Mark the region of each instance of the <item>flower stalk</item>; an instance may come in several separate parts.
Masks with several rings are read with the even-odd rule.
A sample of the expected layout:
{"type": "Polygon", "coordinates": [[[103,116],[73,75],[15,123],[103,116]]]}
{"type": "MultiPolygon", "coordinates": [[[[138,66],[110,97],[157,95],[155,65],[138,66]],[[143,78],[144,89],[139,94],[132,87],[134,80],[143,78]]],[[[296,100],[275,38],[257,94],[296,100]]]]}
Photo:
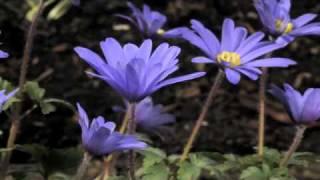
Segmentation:
{"type": "Polygon", "coordinates": [[[92,158],[92,156],[87,152],[85,152],[83,156],[82,162],[81,162],[80,166],[79,166],[76,174],[73,179],[74,180],[80,180],[84,179],[85,175],[87,171],[87,169],[90,163],[90,161],[92,158]]]}
{"type": "MultiPolygon", "coordinates": [[[[129,113],[130,111],[130,116],[127,129],[127,133],[130,135],[132,135],[134,134],[136,129],[135,116],[135,112],[136,104],[134,103],[130,103],[128,109],[129,113]]],[[[128,171],[129,179],[131,180],[135,180],[135,154],[133,150],[131,150],[129,151],[128,160],[128,167],[129,173],[128,171]]]]}
{"type": "Polygon", "coordinates": [[[219,71],[210,90],[210,91],[203,107],[200,114],[199,115],[195,125],[190,136],[189,137],[187,143],[184,148],[183,153],[180,159],[180,163],[187,159],[189,153],[191,149],[196,137],[199,132],[201,126],[208,112],[208,110],[213,101],[214,96],[215,97],[220,86],[223,81],[224,77],[224,72],[221,70],[219,70],[219,71]]]}
{"type": "MultiPolygon", "coordinates": [[[[19,85],[18,86],[19,90],[17,93],[17,97],[21,99],[23,98],[22,92],[23,92],[24,85],[26,81],[27,71],[28,73],[28,67],[31,57],[32,48],[34,43],[34,38],[36,31],[37,26],[42,13],[45,6],[44,0],[40,0],[38,7],[38,11],[36,13],[33,18],[27,34],[26,44],[25,45],[23,54],[22,63],[20,69],[19,85]]],[[[20,118],[19,118],[22,109],[21,102],[14,107],[13,114],[11,122],[11,125],[7,142],[6,148],[11,149],[15,146],[15,141],[20,128],[20,118]]],[[[4,179],[6,175],[8,168],[12,152],[8,150],[4,155],[2,159],[2,166],[1,170],[0,179],[4,179]]]]}
{"type": "Polygon", "coordinates": [[[284,157],[280,162],[279,166],[282,167],[286,167],[288,163],[288,162],[292,156],[295,151],[296,151],[298,147],[301,143],[304,136],[304,133],[307,128],[307,126],[303,125],[299,125],[301,126],[297,126],[297,130],[294,138],[292,143],[284,157]]]}
{"type": "Polygon", "coordinates": [[[265,105],[266,87],[268,76],[268,68],[264,67],[263,69],[262,67],[262,74],[259,83],[259,119],[258,138],[258,155],[261,159],[263,157],[264,151],[265,133],[265,105]]]}

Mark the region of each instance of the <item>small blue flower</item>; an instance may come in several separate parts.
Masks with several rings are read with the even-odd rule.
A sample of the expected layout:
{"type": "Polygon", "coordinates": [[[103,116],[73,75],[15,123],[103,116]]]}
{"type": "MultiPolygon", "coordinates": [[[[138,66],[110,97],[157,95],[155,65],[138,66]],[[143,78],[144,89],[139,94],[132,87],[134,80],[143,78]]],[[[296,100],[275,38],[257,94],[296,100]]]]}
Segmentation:
{"type": "MultiPolygon", "coordinates": [[[[154,104],[151,97],[147,97],[141,101],[136,105],[135,114],[135,120],[138,126],[145,130],[150,131],[152,131],[158,128],[160,128],[170,123],[174,123],[175,121],[175,116],[171,114],[165,112],[163,105],[159,104],[154,104]]],[[[124,108],[119,106],[114,106],[114,111],[123,112],[127,111],[124,108]]],[[[129,102],[126,102],[126,106],[128,106],[129,102]]]]}
{"type": "Polygon", "coordinates": [[[79,116],[79,123],[81,127],[82,131],[82,142],[85,149],[90,153],[94,155],[106,155],[116,151],[130,150],[137,149],[143,149],[148,146],[143,142],[138,140],[135,136],[131,135],[123,135],[119,133],[114,131],[116,127],[115,123],[111,122],[112,121],[105,122],[104,118],[100,116],[93,119],[90,125],[87,114],[81,106],[78,103],[77,105],[79,116]]]}
{"type": "Polygon", "coordinates": [[[6,95],[6,90],[1,90],[0,93],[0,113],[2,110],[2,108],[5,103],[17,93],[18,89],[16,89],[12,91],[6,95]]]}
{"type": "Polygon", "coordinates": [[[9,56],[9,54],[1,50],[0,51],[0,59],[4,58],[8,58],[9,56]]]}
{"type": "Polygon", "coordinates": [[[223,23],[221,41],[219,41],[215,34],[205,27],[203,24],[196,20],[191,21],[191,29],[184,27],[169,31],[166,35],[167,36],[182,38],[188,41],[195,46],[202,50],[206,57],[197,57],[192,59],[192,62],[197,63],[212,63],[217,65],[224,70],[227,78],[232,84],[238,84],[240,80],[241,74],[243,74],[253,80],[257,80],[261,73],[260,67],[287,67],[296,64],[294,61],[286,58],[262,58],[262,56],[280,48],[284,47],[284,45],[267,41],[263,41],[264,33],[258,32],[248,36],[248,33],[246,29],[242,27],[236,27],[233,20],[229,19],[225,19],[223,23]]]}
{"type": "Polygon", "coordinates": [[[274,35],[279,36],[275,42],[286,44],[294,40],[295,37],[310,35],[320,35],[320,22],[312,22],[317,16],[316,14],[308,13],[300,16],[294,19],[291,19],[290,14],[291,4],[291,0],[255,0],[254,3],[256,9],[258,13],[262,23],[268,32],[274,35]]]}
{"type": "Polygon", "coordinates": [[[138,102],[151,94],[161,88],[169,85],[201,77],[206,74],[203,72],[199,72],[173,78],[166,78],[171,74],[178,70],[179,68],[177,64],[179,60],[177,58],[180,52],[180,48],[173,46],[170,47],[167,43],[162,43],[152,52],[152,40],[145,40],[140,47],[130,43],[127,44],[122,47],[114,38],[108,38],[100,43],[101,48],[106,59],[104,59],[94,52],[86,48],[80,47],[76,47],[75,50],[79,56],[93,68],[97,71],[97,74],[89,73],[93,76],[100,78],[106,82],[123,97],[130,102],[138,102]]]}
{"type": "Polygon", "coordinates": [[[277,86],[273,85],[269,91],[272,95],[276,97],[285,107],[288,112],[295,123],[300,124],[312,124],[316,122],[316,121],[320,119],[320,89],[318,88],[310,88],[306,90],[303,94],[296,90],[288,84],[284,84],[284,88],[283,90],[277,86]]]}
{"type": "Polygon", "coordinates": [[[138,103],[136,107],[135,116],[137,124],[144,129],[148,130],[152,130],[170,123],[174,123],[175,121],[175,117],[171,114],[165,112],[163,105],[160,104],[154,105],[151,97],[147,97],[138,103]]]}
{"type": "Polygon", "coordinates": [[[148,37],[151,37],[157,34],[161,34],[163,33],[163,29],[162,28],[166,22],[167,20],[166,16],[156,11],[152,11],[148,5],[143,5],[143,10],[138,9],[135,5],[130,2],[128,2],[128,7],[131,9],[132,13],[132,17],[123,15],[117,15],[117,16],[125,19],[132,23],[133,25],[137,27],[139,31],[148,37]]]}

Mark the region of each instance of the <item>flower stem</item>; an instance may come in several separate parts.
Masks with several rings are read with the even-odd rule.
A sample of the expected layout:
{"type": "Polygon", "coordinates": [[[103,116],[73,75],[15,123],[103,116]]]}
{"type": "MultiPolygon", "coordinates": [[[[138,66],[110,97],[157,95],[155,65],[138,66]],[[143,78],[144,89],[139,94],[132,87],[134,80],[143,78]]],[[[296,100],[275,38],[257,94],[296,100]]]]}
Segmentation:
{"type": "Polygon", "coordinates": [[[265,126],[265,95],[266,87],[268,76],[268,69],[265,67],[262,68],[262,74],[259,83],[259,120],[258,139],[258,155],[261,159],[263,156],[264,152],[265,126]]]}
{"type": "MultiPolygon", "coordinates": [[[[114,164],[118,157],[118,154],[116,153],[112,154],[114,155],[110,155],[106,158],[104,158],[105,165],[103,178],[104,177],[108,176],[110,174],[110,170],[112,169],[114,164]]],[[[126,128],[128,125],[129,119],[130,121],[131,111],[132,106],[133,105],[129,104],[126,111],[125,115],[122,121],[122,123],[120,127],[119,131],[122,135],[125,132],[126,128]]]]}
{"type": "Polygon", "coordinates": [[[189,136],[187,144],[185,145],[183,153],[180,159],[180,163],[184,161],[187,157],[192,147],[194,141],[206,116],[209,108],[213,101],[213,99],[217,93],[217,91],[219,88],[224,78],[224,72],[221,70],[219,70],[219,71],[210,90],[210,91],[203,107],[200,114],[199,115],[195,125],[190,136],[189,136]]]}
{"type": "MultiPolygon", "coordinates": [[[[135,118],[135,111],[136,105],[135,103],[131,103],[130,108],[130,113],[131,115],[129,119],[127,131],[130,135],[134,134],[136,129],[135,118]]],[[[133,150],[130,150],[129,153],[128,159],[129,179],[131,180],[135,180],[135,154],[133,150]]]]}
{"type": "Polygon", "coordinates": [[[122,134],[125,132],[126,128],[128,125],[129,120],[130,120],[131,113],[132,109],[131,111],[132,106],[133,105],[129,104],[126,111],[125,115],[120,128],[119,132],[122,134]]]}
{"type": "Polygon", "coordinates": [[[294,138],[292,143],[290,147],[285,155],[285,156],[280,162],[280,167],[284,167],[288,165],[287,164],[293,154],[297,149],[299,145],[300,145],[304,135],[304,133],[307,128],[307,126],[303,125],[299,126],[297,126],[297,130],[294,138]]]}
{"type": "MultiPolygon", "coordinates": [[[[22,94],[28,70],[29,61],[30,61],[34,38],[37,26],[38,23],[44,8],[44,0],[40,0],[39,5],[39,7],[37,12],[34,16],[32,20],[31,24],[28,30],[26,42],[24,49],[21,67],[20,66],[19,89],[17,96],[21,99],[23,98],[22,94]]],[[[15,145],[15,141],[20,128],[20,122],[19,118],[21,111],[21,102],[14,107],[13,114],[13,116],[11,122],[12,123],[10,129],[6,147],[10,149],[14,147],[15,145]]],[[[1,166],[0,179],[4,179],[6,175],[8,168],[12,152],[10,151],[9,151],[3,155],[1,162],[1,166]]]]}
{"type": "Polygon", "coordinates": [[[77,172],[75,176],[74,175],[73,180],[80,180],[84,179],[84,177],[86,173],[88,167],[90,163],[90,161],[92,158],[92,156],[87,152],[85,152],[83,156],[82,162],[81,163],[77,170],[77,172]]]}

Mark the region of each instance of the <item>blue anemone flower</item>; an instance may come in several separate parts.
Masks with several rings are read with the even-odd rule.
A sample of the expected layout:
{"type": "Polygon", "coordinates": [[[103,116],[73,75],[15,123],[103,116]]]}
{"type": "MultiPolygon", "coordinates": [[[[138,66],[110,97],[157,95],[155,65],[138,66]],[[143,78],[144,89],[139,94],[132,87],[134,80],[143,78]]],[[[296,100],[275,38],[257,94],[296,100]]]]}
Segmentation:
{"type": "Polygon", "coordinates": [[[129,2],[128,3],[128,7],[131,9],[132,13],[132,17],[123,15],[117,15],[117,16],[125,19],[132,23],[133,25],[137,27],[139,31],[148,37],[151,37],[157,34],[161,34],[163,33],[163,29],[162,28],[166,22],[167,20],[166,16],[157,11],[152,11],[149,6],[144,4],[143,6],[143,10],[138,9],[133,3],[129,2]]]}
{"type": "Polygon", "coordinates": [[[166,78],[179,69],[177,64],[179,60],[177,58],[181,49],[175,46],[170,46],[166,43],[161,44],[152,52],[152,40],[145,40],[139,47],[131,43],[126,44],[122,48],[119,42],[112,38],[108,38],[100,43],[101,48],[106,59],[104,59],[94,52],[86,48],[80,47],[76,47],[75,50],[79,56],[98,72],[96,73],[88,73],[99,78],[106,82],[123,97],[130,102],[138,102],[151,94],[161,88],[169,85],[201,77],[201,76],[205,75],[205,72],[198,72],[172,78],[166,78]]]}
{"type": "Polygon", "coordinates": [[[9,54],[1,50],[0,51],[0,58],[8,58],[9,56],[9,54]]]}
{"type": "Polygon", "coordinates": [[[291,4],[291,0],[254,0],[254,4],[263,25],[268,32],[274,35],[279,36],[276,41],[279,43],[283,43],[286,44],[294,40],[295,37],[310,35],[320,35],[320,22],[312,22],[317,16],[316,14],[308,13],[300,16],[294,19],[291,19],[290,14],[291,4]]]}
{"type": "Polygon", "coordinates": [[[123,135],[119,133],[114,131],[116,127],[115,123],[109,121],[105,122],[104,118],[100,116],[93,119],[90,125],[87,114],[81,106],[78,103],[77,105],[79,116],[79,123],[81,127],[82,131],[82,142],[85,150],[94,155],[106,155],[116,151],[130,150],[137,149],[143,149],[148,146],[143,142],[138,140],[135,136],[131,135],[123,135]]]}
{"type": "Polygon", "coordinates": [[[284,84],[284,89],[282,89],[274,85],[273,84],[271,88],[269,91],[272,95],[276,97],[285,107],[288,112],[295,123],[300,124],[312,124],[316,122],[316,121],[320,119],[320,89],[318,88],[309,88],[302,94],[298,91],[288,84],[284,84]]]}
{"type": "Polygon", "coordinates": [[[229,82],[233,84],[238,84],[241,78],[240,74],[243,74],[253,80],[257,80],[261,73],[260,67],[287,67],[296,64],[295,61],[285,58],[263,58],[262,56],[280,48],[284,47],[284,45],[266,41],[262,41],[265,35],[264,33],[260,32],[252,33],[254,34],[248,36],[248,33],[246,29],[242,27],[235,27],[234,21],[230,19],[226,19],[223,21],[221,43],[215,35],[200,22],[196,20],[191,20],[191,29],[184,27],[169,31],[169,36],[173,36],[185,39],[200,49],[207,56],[203,57],[196,57],[192,59],[192,62],[197,63],[211,63],[216,64],[223,69],[229,82]]]}

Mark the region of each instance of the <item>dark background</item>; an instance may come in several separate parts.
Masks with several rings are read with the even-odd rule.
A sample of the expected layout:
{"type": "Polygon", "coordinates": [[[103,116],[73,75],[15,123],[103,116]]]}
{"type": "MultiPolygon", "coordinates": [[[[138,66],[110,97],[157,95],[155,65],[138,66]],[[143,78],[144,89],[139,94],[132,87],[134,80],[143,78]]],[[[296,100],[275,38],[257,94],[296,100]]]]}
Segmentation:
{"type": "MultiPolygon", "coordinates": [[[[33,50],[32,60],[28,74],[28,79],[32,80],[37,78],[42,74],[53,70],[53,73],[41,81],[40,85],[48,90],[46,96],[64,99],[74,104],[79,101],[91,117],[102,115],[108,119],[119,123],[122,115],[112,111],[112,106],[122,104],[121,98],[106,84],[99,80],[88,77],[85,73],[89,68],[84,62],[80,61],[73,51],[73,47],[80,45],[92,48],[101,53],[98,46],[100,41],[107,37],[114,37],[122,43],[131,42],[141,43],[134,28],[127,30],[116,30],[119,25],[129,25],[124,21],[112,15],[116,13],[130,15],[130,11],[126,5],[126,1],[118,0],[82,0],[81,7],[72,7],[63,17],[56,21],[47,21],[45,17],[41,19],[33,50]]],[[[253,153],[257,142],[257,93],[258,83],[242,77],[241,84],[234,86],[225,81],[211,108],[208,116],[194,147],[193,151],[213,151],[243,154],[253,153]]],[[[180,56],[181,68],[177,74],[201,70],[209,72],[206,77],[193,81],[175,85],[161,90],[154,94],[154,102],[164,104],[177,118],[177,123],[170,126],[171,130],[161,134],[161,136],[152,136],[156,146],[161,147],[170,153],[180,153],[186,141],[204,100],[215,76],[217,68],[210,65],[205,66],[192,64],[190,59],[202,53],[198,50],[185,42],[170,40],[170,43],[180,46],[183,50],[180,56]]],[[[132,1],[140,8],[143,3],[150,5],[153,10],[157,10],[168,16],[168,22],[164,28],[168,29],[180,26],[189,26],[189,19],[198,19],[220,36],[221,25],[224,18],[229,17],[235,20],[237,25],[245,26],[251,31],[257,31],[262,29],[251,0],[170,0],[150,1],[132,1]]],[[[58,105],[58,110],[50,115],[42,116],[39,109],[23,120],[22,128],[17,143],[22,144],[39,143],[52,148],[62,148],[75,146],[79,144],[80,131],[72,111],[58,105]]],[[[28,8],[27,4],[19,0],[0,0],[0,28],[2,32],[0,37],[1,49],[10,53],[11,57],[0,62],[0,76],[17,84],[26,31],[29,24],[24,17],[28,8]]],[[[285,82],[292,84],[298,89],[303,90],[309,87],[319,87],[320,80],[319,76],[320,54],[319,43],[320,37],[304,37],[298,39],[288,47],[274,54],[292,58],[298,62],[297,66],[286,69],[272,69],[269,82],[281,85],[285,82]]],[[[266,132],[266,146],[286,150],[295,132],[294,128],[283,121],[290,121],[284,110],[277,100],[268,95],[267,125],[266,132]]],[[[320,4],[318,0],[293,0],[292,14],[293,18],[304,13],[320,13],[320,4]]],[[[319,128],[314,128],[307,131],[304,141],[299,150],[320,153],[319,137],[319,128]]],[[[4,133],[0,138],[0,144],[4,147],[8,134],[9,122],[6,116],[2,113],[0,126],[4,133]]],[[[26,101],[25,108],[31,104],[26,101]]],[[[162,41],[157,39],[156,45],[162,41]]]]}

